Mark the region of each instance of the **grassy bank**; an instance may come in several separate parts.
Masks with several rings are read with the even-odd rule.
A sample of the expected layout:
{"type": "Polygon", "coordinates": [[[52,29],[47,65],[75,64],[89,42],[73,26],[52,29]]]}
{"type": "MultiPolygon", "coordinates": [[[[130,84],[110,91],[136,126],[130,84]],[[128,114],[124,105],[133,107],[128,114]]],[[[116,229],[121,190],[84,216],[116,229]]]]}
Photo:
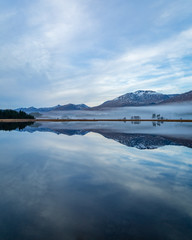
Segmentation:
{"type": "Polygon", "coordinates": [[[116,122],[192,122],[192,120],[184,119],[165,119],[161,120],[157,119],[0,119],[0,122],[101,122],[105,121],[116,122]]]}

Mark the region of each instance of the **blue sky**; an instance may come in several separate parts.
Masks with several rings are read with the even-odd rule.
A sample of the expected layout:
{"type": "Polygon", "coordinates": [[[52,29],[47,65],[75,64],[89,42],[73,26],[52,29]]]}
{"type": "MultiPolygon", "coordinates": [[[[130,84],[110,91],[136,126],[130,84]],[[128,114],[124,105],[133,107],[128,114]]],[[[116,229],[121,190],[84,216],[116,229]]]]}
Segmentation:
{"type": "Polygon", "coordinates": [[[0,108],[14,108],[24,106],[51,106],[59,104],[76,103],[84,103],[93,106],[131,91],[150,89],[164,93],[181,93],[192,90],[192,0],[69,0],[35,0],[31,1],[25,0],[0,0],[0,108]]]}

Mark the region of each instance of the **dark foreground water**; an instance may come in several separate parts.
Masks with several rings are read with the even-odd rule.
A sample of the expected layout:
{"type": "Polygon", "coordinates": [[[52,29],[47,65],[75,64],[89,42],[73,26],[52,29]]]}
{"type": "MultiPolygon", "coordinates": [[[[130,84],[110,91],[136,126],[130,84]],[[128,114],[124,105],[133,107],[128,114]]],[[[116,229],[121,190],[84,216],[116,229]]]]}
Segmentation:
{"type": "Polygon", "coordinates": [[[40,240],[58,240],[62,239],[71,240],[87,240],[104,239],[109,240],[160,239],[183,240],[192,239],[192,138],[191,125],[184,125],[174,128],[175,134],[170,135],[160,135],[160,129],[155,134],[154,127],[148,134],[144,131],[134,132],[131,125],[121,125],[120,129],[126,126],[127,131],[110,130],[92,126],[87,129],[83,127],[51,125],[49,126],[30,126],[21,131],[0,131],[0,240],[40,240]],[[180,132],[175,131],[178,127],[180,132]]]}

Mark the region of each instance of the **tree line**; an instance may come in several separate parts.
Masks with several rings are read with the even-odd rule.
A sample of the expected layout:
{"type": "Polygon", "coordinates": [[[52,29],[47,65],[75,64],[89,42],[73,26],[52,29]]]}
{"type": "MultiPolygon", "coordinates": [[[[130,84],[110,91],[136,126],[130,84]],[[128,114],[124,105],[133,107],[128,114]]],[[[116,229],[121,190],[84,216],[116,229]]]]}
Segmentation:
{"type": "Polygon", "coordinates": [[[9,110],[9,109],[7,110],[0,110],[0,119],[34,119],[34,116],[31,115],[26,113],[25,112],[20,110],[19,112],[18,112],[14,110],[9,110]]]}

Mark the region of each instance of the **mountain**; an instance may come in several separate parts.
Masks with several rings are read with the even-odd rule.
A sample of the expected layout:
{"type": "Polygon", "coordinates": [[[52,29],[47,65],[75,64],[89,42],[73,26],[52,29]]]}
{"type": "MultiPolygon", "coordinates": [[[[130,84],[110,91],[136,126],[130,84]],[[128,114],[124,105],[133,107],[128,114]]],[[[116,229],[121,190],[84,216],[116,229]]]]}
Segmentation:
{"type": "Polygon", "coordinates": [[[192,91],[191,91],[181,94],[176,95],[168,99],[167,99],[160,103],[161,104],[177,103],[188,102],[192,102],[192,91]]]}
{"type": "Polygon", "coordinates": [[[164,94],[149,90],[146,91],[142,90],[138,90],[138,91],[125,94],[118,97],[112,100],[104,102],[104,103],[100,105],[93,108],[91,109],[97,109],[116,107],[135,106],[144,106],[158,104],[161,102],[165,101],[174,97],[178,95],[176,94],[164,94]]]}
{"type": "Polygon", "coordinates": [[[72,104],[69,104],[65,105],[58,105],[53,107],[37,108],[33,107],[25,108],[20,108],[16,109],[16,111],[20,111],[20,110],[25,112],[28,113],[37,112],[41,112],[58,111],[62,111],[66,110],[64,111],[73,110],[82,110],[89,109],[89,107],[87,105],[83,104],[76,104],[78,105],[72,104]]]}
{"type": "Polygon", "coordinates": [[[127,93],[116,98],[105,102],[100,105],[91,108],[84,104],[80,104],[74,105],[76,104],[58,105],[53,107],[37,108],[33,107],[25,108],[19,108],[15,110],[17,111],[21,110],[27,113],[57,111],[79,110],[98,110],[107,108],[135,106],[144,106],[157,105],[187,102],[191,101],[192,103],[192,91],[187,92],[182,94],[164,94],[149,90],[137,90],[139,91],[127,93]]]}
{"type": "Polygon", "coordinates": [[[66,105],[59,105],[54,108],[54,110],[60,111],[67,110],[82,110],[90,108],[86,105],[84,104],[73,105],[75,104],[68,104],[66,105]]]}
{"type": "Polygon", "coordinates": [[[23,111],[27,113],[36,112],[37,110],[38,109],[34,107],[31,107],[27,108],[18,108],[14,110],[19,111],[23,111]]]}

